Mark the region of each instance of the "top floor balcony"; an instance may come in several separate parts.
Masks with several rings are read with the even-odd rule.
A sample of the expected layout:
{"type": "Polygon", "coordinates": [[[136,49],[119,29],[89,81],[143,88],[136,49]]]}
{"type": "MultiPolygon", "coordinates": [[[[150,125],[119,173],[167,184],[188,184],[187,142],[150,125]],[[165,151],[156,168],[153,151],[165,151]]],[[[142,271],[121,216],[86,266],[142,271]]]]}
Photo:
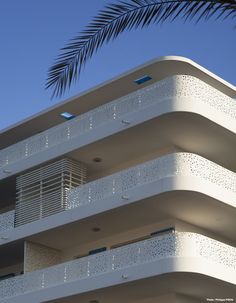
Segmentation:
{"type": "MultiPolygon", "coordinates": [[[[211,133],[210,127],[205,126],[205,131],[201,129],[201,123],[196,120],[196,126],[201,134],[203,139],[199,138],[198,147],[192,142],[192,146],[186,146],[187,137],[177,139],[169,138],[173,145],[178,145],[182,148],[187,150],[204,154],[209,153],[204,143],[208,135],[209,140],[214,140],[212,153],[216,159],[217,147],[217,142],[220,141],[221,147],[220,153],[225,152],[226,161],[222,160],[226,166],[233,165],[231,160],[232,156],[229,151],[236,133],[236,101],[197,78],[187,75],[175,75],[162,80],[151,85],[98,107],[78,116],[71,120],[60,124],[40,133],[5,148],[0,151],[0,180],[41,163],[71,152],[82,147],[124,130],[128,130],[132,127],[149,120],[162,116],[165,118],[169,113],[178,113],[182,115],[187,112],[195,116],[204,117],[210,121],[213,121],[212,126],[214,128],[218,127],[222,130],[211,133]],[[219,134],[223,131],[227,132],[227,137],[219,134]],[[227,146],[224,151],[224,146],[227,146]]],[[[168,127],[169,135],[173,129],[178,128],[181,123],[172,123],[167,122],[163,122],[163,127],[168,127]]],[[[183,129],[186,129],[186,125],[178,132],[185,136],[183,129]]],[[[180,121],[185,119],[180,115],[180,121]]],[[[196,133],[190,133],[189,138],[196,133]]],[[[194,118],[190,121],[194,125],[194,118]]]]}

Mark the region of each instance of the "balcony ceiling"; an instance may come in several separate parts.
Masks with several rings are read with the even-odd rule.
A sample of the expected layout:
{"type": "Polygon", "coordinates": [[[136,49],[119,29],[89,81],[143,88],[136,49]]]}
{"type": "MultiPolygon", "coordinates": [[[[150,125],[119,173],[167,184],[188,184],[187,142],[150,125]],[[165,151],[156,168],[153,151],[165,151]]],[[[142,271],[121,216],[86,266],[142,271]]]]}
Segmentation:
{"type": "Polygon", "coordinates": [[[28,238],[29,240],[58,249],[64,249],[75,246],[96,241],[105,238],[110,237],[115,234],[123,233],[129,230],[131,231],[141,227],[169,220],[173,222],[177,220],[183,221],[197,227],[201,228],[204,232],[208,231],[209,235],[220,241],[229,243],[234,246],[236,242],[235,232],[236,226],[235,218],[236,214],[236,209],[225,205],[221,202],[197,192],[179,191],[173,191],[140,201],[99,214],[87,218],[79,221],[34,235],[28,238]],[[96,233],[92,231],[92,227],[98,227],[102,230],[96,233]]]}
{"type": "Polygon", "coordinates": [[[167,114],[148,121],[144,123],[98,141],[83,147],[67,155],[86,164],[89,169],[90,175],[103,174],[107,171],[111,171],[111,167],[119,170],[162,155],[168,153],[176,151],[184,151],[198,154],[232,171],[236,171],[235,151],[236,147],[236,135],[226,129],[199,115],[181,112],[167,114]],[[100,157],[103,161],[100,163],[94,163],[93,158],[100,157]]]}
{"type": "Polygon", "coordinates": [[[6,129],[3,129],[0,133],[0,149],[15,143],[28,137],[43,131],[64,121],[60,116],[60,113],[67,111],[72,113],[75,115],[79,115],[93,108],[108,102],[125,95],[145,86],[145,84],[138,87],[133,81],[146,73],[151,76],[152,80],[147,82],[146,85],[149,85],[154,82],[159,81],[169,76],[176,74],[182,74],[191,75],[201,79],[231,97],[235,96],[236,92],[235,87],[202,67],[191,60],[182,57],[170,56],[169,56],[156,59],[149,62],[106,82],[65,101],[59,103],[53,106],[6,129]]]}

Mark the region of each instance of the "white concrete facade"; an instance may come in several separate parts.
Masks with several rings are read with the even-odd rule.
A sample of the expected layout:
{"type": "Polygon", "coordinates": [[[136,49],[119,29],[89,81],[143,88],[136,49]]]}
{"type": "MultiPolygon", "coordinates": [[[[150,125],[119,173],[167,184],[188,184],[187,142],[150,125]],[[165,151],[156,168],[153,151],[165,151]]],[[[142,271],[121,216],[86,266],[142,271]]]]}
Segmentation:
{"type": "Polygon", "coordinates": [[[24,121],[1,132],[0,173],[0,301],[5,303],[78,302],[84,303],[133,302],[147,303],[158,302],[236,302],[236,162],[235,158],[236,142],[236,117],[235,88],[190,60],[179,57],[164,57],[148,63],[121,76],[24,121]],[[70,112],[76,117],[64,122],[58,115],[65,111],[70,112]],[[151,76],[151,80],[138,86],[134,80],[145,75],[151,76]]]}

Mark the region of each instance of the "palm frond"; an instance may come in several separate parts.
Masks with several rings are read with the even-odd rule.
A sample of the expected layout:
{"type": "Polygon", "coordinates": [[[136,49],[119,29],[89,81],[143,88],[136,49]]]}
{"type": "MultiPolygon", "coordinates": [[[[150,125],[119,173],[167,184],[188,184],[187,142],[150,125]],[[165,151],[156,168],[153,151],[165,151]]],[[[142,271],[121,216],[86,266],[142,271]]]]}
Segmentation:
{"type": "Polygon", "coordinates": [[[178,18],[184,19],[185,21],[195,19],[196,23],[202,20],[208,20],[214,17],[215,19],[236,18],[236,1],[234,0],[141,0],[122,0],[108,5],[95,16],[87,27],[77,36],[70,41],[65,47],[61,49],[61,52],[56,59],[55,64],[49,69],[47,79],[46,88],[53,88],[53,96],[61,96],[66,90],[70,88],[71,84],[76,81],[86,63],[99,48],[104,44],[114,39],[125,31],[145,27],[152,24],[156,24],[167,21],[171,22],[178,18]]]}

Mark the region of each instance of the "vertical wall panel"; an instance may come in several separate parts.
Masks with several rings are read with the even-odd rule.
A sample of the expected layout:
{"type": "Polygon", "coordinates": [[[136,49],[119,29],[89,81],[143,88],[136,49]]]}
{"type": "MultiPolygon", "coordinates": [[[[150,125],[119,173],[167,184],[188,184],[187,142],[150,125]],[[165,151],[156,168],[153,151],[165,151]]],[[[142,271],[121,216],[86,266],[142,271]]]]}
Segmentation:
{"type": "Polygon", "coordinates": [[[17,192],[15,219],[15,226],[19,226],[24,224],[29,223],[62,211],[66,209],[68,191],[73,188],[85,183],[86,179],[86,168],[82,163],[66,158],[60,160],[28,172],[17,177],[17,182],[16,186],[17,192]]]}
{"type": "Polygon", "coordinates": [[[40,244],[31,242],[30,241],[26,241],[24,245],[24,273],[33,271],[51,266],[60,263],[61,259],[61,255],[60,251],[40,244]]]}

